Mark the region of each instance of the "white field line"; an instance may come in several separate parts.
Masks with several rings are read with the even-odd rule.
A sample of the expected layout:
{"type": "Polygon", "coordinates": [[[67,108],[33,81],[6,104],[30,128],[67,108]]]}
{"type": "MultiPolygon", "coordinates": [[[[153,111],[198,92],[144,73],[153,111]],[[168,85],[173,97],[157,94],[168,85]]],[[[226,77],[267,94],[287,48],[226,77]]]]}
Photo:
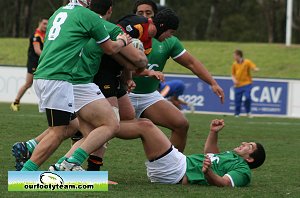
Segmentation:
{"type": "Polygon", "coordinates": [[[300,121],[299,123],[291,122],[257,122],[249,121],[251,122],[247,122],[247,124],[259,124],[274,125],[278,125],[293,126],[300,126],[300,121]]]}

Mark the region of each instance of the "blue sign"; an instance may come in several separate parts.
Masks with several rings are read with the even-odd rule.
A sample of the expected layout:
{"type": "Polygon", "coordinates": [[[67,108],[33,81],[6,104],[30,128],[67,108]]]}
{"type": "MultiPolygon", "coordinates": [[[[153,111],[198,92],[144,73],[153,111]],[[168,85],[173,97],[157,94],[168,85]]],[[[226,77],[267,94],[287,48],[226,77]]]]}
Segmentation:
{"type": "MultiPolygon", "coordinates": [[[[223,113],[234,113],[234,89],[232,81],[230,78],[226,78],[216,77],[215,79],[223,89],[225,94],[225,103],[223,104],[220,103],[220,99],[213,93],[209,85],[204,82],[200,80],[195,76],[181,75],[166,75],[166,81],[170,80],[179,79],[185,82],[185,90],[182,96],[180,96],[181,99],[189,103],[193,103],[196,111],[212,112],[223,113]]],[[[252,105],[251,110],[253,114],[285,115],[287,115],[288,87],[288,82],[265,80],[260,80],[254,79],[253,86],[251,91],[252,105]]],[[[183,107],[188,110],[189,110],[189,107],[183,107]]],[[[241,113],[245,112],[243,108],[241,113]]]]}

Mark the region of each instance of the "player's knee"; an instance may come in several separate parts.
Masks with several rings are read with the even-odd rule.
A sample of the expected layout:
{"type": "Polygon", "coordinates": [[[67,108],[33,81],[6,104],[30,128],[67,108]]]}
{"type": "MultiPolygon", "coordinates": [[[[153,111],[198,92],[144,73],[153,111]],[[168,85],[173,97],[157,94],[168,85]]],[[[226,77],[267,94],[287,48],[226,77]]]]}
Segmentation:
{"type": "Polygon", "coordinates": [[[189,128],[189,123],[187,119],[183,116],[181,116],[183,117],[173,122],[173,130],[178,130],[178,129],[183,132],[187,133],[187,132],[189,128]]]}
{"type": "Polygon", "coordinates": [[[147,129],[155,127],[155,126],[152,121],[148,120],[150,119],[143,118],[138,119],[139,122],[138,123],[140,128],[145,129],[147,129]]]}
{"type": "Polygon", "coordinates": [[[114,134],[112,135],[116,136],[120,130],[120,125],[118,121],[117,120],[116,118],[115,120],[111,120],[110,124],[109,125],[110,131],[114,134]]]}
{"type": "Polygon", "coordinates": [[[66,139],[69,138],[67,131],[67,126],[61,126],[57,127],[51,127],[51,130],[49,131],[49,135],[53,136],[53,138],[54,136],[56,140],[61,142],[66,139]]]}
{"type": "Polygon", "coordinates": [[[186,134],[189,128],[189,123],[187,119],[185,117],[182,121],[182,127],[184,130],[186,134]]]}

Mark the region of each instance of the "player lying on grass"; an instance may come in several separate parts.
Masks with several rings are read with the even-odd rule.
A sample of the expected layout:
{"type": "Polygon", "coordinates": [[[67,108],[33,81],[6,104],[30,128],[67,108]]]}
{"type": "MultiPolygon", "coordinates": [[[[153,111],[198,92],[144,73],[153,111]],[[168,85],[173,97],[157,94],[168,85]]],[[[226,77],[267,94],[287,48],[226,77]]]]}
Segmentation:
{"type": "Polygon", "coordinates": [[[144,130],[138,130],[138,128],[128,128],[125,134],[122,130],[117,134],[117,138],[126,139],[132,139],[141,138],[146,156],[148,160],[145,164],[147,168],[147,174],[151,182],[175,184],[179,183],[186,184],[190,184],[211,185],[221,187],[225,186],[240,187],[248,185],[251,180],[251,170],[262,165],[265,159],[265,152],[263,147],[260,143],[252,142],[242,142],[241,145],[235,148],[231,151],[220,152],[218,145],[218,134],[225,125],[223,120],[213,120],[210,127],[210,131],[206,140],[203,154],[195,154],[186,156],[173,147],[171,143],[164,133],[156,127],[152,126],[151,133],[144,130]]]}

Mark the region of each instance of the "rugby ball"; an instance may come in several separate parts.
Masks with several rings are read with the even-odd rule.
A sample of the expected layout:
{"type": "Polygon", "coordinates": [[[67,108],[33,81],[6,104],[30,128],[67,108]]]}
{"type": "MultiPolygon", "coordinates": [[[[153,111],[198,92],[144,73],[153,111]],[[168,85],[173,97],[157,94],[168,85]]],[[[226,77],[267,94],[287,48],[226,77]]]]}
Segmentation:
{"type": "Polygon", "coordinates": [[[144,48],[143,44],[140,40],[136,38],[132,38],[131,41],[132,39],[132,43],[134,47],[144,52],[144,48]]]}
{"type": "Polygon", "coordinates": [[[45,185],[49,184],[56,185],[56,184],[61,185],[63,185],[64,182],[62,178],[58,175],[54,173],[50,172],[45,172],[41,174],[40,177],[40,182],[43,184],[47,184],[45,185]]]}

